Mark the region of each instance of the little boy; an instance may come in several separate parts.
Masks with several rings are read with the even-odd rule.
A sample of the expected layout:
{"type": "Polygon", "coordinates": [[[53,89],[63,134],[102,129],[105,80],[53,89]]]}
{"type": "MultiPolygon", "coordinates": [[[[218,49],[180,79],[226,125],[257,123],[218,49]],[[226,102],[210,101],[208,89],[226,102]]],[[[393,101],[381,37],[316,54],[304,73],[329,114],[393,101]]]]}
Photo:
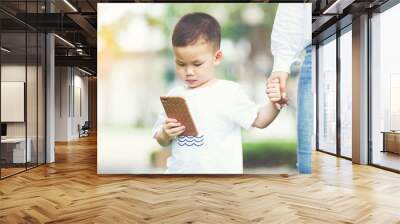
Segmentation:
{"type": "Polygon", "coordinates": [[[215,67],[221,62],[223,55],[220,49],[221,36],[219,23],[211,16],[204,13],[191,13],[182,17],[174,28],[172,39],[173,51],[175,56],[176,72],[179,78],[184,82],[184,86],[174,88],[166,95],[173,96],[181,96],[185,99],[198,132],[198,136],[179,136],[186,128],[172,118],[167,118],[163,110],[153,128],[153,135],[160,145],[167,146],[171,144],[172,154],[168,159],[166,173],[191,174],[243,174],[241,127],[247,129],[251,127],[265,128],[274,120],[279,111],[273,104],[281,99],[278,81],[268,84],[266,93],[270,99],[264,106],[258,106],[248,98],[239,84],[229,81],[215,79],[215,67]]]}

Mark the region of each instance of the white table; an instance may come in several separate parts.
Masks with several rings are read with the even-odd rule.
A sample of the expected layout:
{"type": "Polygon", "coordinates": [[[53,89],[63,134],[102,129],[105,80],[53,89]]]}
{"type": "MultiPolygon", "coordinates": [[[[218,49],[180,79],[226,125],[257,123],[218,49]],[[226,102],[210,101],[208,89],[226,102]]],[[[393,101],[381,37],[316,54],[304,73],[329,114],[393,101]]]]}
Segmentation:
{"type": "Polygon", "coordinates": [[[26,155],[25,152],[25,138],[7,138],[5,139],[1,139],[1,144],[4,145],[14,145],[13,152],[13,163],[20,163],[31,162],[31,145],[32,143],[30,138],[27,138],[27,146],[26,155]],[[27,159],[27,161],[24,160],[27,159]]]}

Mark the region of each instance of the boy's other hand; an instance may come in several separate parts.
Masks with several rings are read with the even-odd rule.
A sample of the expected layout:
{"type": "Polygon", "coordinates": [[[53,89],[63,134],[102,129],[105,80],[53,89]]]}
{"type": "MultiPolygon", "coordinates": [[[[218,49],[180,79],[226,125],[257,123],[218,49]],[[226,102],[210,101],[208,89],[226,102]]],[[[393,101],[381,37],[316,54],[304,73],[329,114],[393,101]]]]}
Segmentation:
{"type": "Polygon", "coordinates": [[[185,131],[185,127],[179,123],[178,123],[176,119],[168,118],[165,121],[162,129],[164,133],[168,138],[173,139],[177,137],[177,136],[181,134],[185,131]]]}
{"type": "Polygon", "coordinates": [[[288,100],[286,90],[286,82],[288,78],[289,74],[286,72],[276,71],[272,73],[270,73],[272,74],[268,77],[266,85],[268,86],[268,84],[272,83],[272,80],[278,79],[279,81],[279,88],[281,96],[281,97],[280,101],[275,103],[275,104],[279,104],[279,107],[277,105],[277,108],[280,108],[285,105],[287,105],[288,100]]]}
{"type": "Polygon", "coordinates": [[[282,107],[280,103],[281,102],[283,97],[282,98],[280,87],[279,79],[277,78],[273,79],[267,84],[266,92],[268,97],[273,104],[274,102],[274,104],[277,109],[281,109],[282,107]]]}

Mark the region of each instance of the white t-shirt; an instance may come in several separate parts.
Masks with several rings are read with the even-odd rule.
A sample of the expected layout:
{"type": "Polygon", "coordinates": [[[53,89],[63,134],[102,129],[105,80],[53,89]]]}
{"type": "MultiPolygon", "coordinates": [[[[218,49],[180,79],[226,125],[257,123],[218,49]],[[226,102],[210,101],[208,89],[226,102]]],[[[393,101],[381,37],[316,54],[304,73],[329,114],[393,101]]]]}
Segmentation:
{"type": "MultiPolygon", "coordinates": [[[[179,96],[184,98],[186,102],[198,132],[198,136],[194,137],[184,136],[179,136],[171,142],[171,148],[172,152],[167,162],[167,169],[166,173],[205,174],[224,174],[228,173],[235,174],[239,174],[243,173],[243,162],[242,149],[241,128],[249,129],[258,115],[259,106],[250,100],[239,84],[225,80],[219,80],[208,86],[192,89],[184,87],[177,87],[172,89],[167,95],[172,96],[179,96]]],[[[153,137],[161,129],[166,117],[165,112],[162,111],[153,129],[153,137]]]]}

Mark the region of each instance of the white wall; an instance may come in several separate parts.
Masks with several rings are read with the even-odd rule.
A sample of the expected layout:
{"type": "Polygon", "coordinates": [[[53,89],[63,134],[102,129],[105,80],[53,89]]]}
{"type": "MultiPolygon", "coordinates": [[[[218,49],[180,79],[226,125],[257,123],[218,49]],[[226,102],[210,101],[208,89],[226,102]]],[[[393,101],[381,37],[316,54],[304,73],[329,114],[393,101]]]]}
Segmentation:
{"type": "Polygon", "coordinates": [[[79,138],[78,128],[78,124],[83,125],[88,119],[88,78],[85,76],[77,69],[69,67],[56,67],[55,113],[56,127],[55,141],[67,141],[79,138]],[[80,112],[80,106],[82,107],[80,112]]]}
{"type": "MultiPolygon", "coordinates": [[[[29,69],[28,70],[28,74],[32,67],[28,66],[27,68],[23,65],[14,65],[8,64],[10,65],[2,65],[1,68],[1,80],[2,82],[11,81],[15,81],[26,82],[25,78],[26,74],[26,69],[29,69]]],[[[9,122],[11,123],[7,123],[7,136],[10,137],[24,137],[25,135],[25,123],[23,122],[9,122]]],[[[7,110],[7,108],[1,108],[1,110],[7,110]]]]}
{"type": "MultiPolygon", "coordinates": [[[[25,77],[26,79],[26,71],[29,77],[32,74],[36,74],[36,67],[30,66],[25,67],[25,65],[8,64],[1,66],[1,81],[5,82],[9,81],[12,82],[16,81],[21,82],[26,82],[25,77]]],[[[27,112],[28,128],[28,137],[33,137],[29,135],[34,132],[36,136],[36,113],[32,113],[32,111],[36,111],[36,107],[37,107],[36,103],[32,105],[29,104],[35,100],[36,100],[36,88],[27,88],[27,94],[28,98],[26,99],[28,104],[27,112]],[[30,123],[34,121],[35,124],[30,123]]],[[[25,137],[25,131],[26,122],[7,122],[7,137],[25,137]]],[[[32,85],[36,85],[28,76],[29,84],[32,85]]],[[[7,108],[1,108],[1,110],[7,110],[7,108]]]]}
{"type": "Polygon", "coordinates": [[[70,135],[74,138],[79,138],[78,127],[78,123],[81,127],[85,121],[88,121],[88,77],[86,76],[84,77],[80,75],[81,73],[76,74],[77,70],[74,70],[74,74],[73,87],[71,90],[71,92],[73,88],[73,96],[71,96],[74,101],[75,102],[71,102],[71,106],[74,105],[71,109],[71,121],[70,119],[71,124],[70,135]]]}
{"type": "Polygon", "coordinates": [[[68,100],[69,100],[68,91],[68,86],[70,82],[68,72],[69,71],[67,67],[56,67],[55,70],[55,141],[68,141],[68,118],[69,114],[68,109],[69,105],[68,100]]]}
{"type": "MultiPolygon", "coordinates": [[[[44,137],[45,133],[44,126],[45,126],[44,103],[45,98],[44,93],[45,93],[44,77],[41,66],[36,67],[31,65],[25,66],[25,64],[3,64],[1,67],[1,82],[24,82],[26,86],[26,107],[24,101],[22,107],[16,108],[12,108],[3,106],[1,109],[2,113],[18,113],[14,110],[20,110],[20,113],[26,114],[26,120],[21,122],[7,122],[7,137],[12,138],[19,138],[27,136],[31,145],[29,146],[31,149],[32,161],[35,162],[38,157],[40,163],[45,163],[44,151],[45,141],[44,137]]],[[[3,98],[8,96],[2,95],[3,98]]]]}

